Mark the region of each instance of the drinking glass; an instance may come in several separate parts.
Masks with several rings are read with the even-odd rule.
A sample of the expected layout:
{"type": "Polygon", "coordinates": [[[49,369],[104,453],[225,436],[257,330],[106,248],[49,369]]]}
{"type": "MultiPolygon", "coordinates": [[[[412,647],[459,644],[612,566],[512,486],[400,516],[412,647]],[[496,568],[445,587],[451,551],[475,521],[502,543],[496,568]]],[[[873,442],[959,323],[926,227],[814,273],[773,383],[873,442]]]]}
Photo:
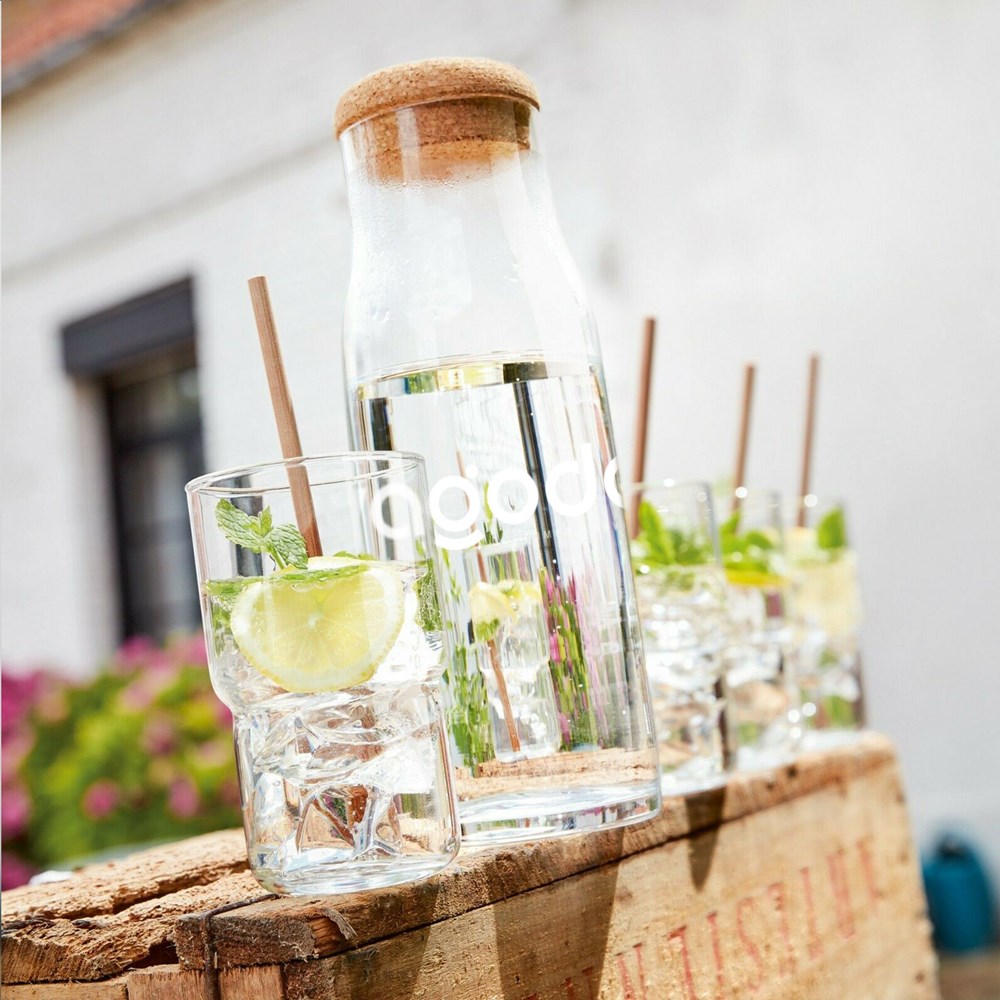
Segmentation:
{"type": "Polygon", "coordinates": [[[785,557],[781,499],[777,490],[739,488],[733,492],[729,518],[720,524],[719,533],[723,562],[728,582],[731,631],[725,655],[725,671],[739,747],[739,767],[769,766],[786,760],[797,748],[803,735],[793,660],[785,654],[790,640],[789,587],[785,557]]]}
{"type": "Polygon", "coordinates": [[[661,786],[664,794],[710,786],[722,780],[733,759],[729,738],[728,715],[722,680],[723,657],[729,626],[727,587],[719,553],[711,491],[707,484],[664,482],[633,487],[632,502],[637,503],[638,523],[631,550],[642,633],[660,750],[661,786]]]}
{"type": "Polygon", "coordinates": [[[827,745],[851,739],[863,725],[863,696],[858,635],[862,616],[855,551],[851,547],[847,526],[846,509],[842,501],[810,494],[789,507],[789,522],[786,534],[794,612],[791,648],[800,687],[806,746],[827,745]]]}
{"type": "Polygon", "coordinates": [[[268,890],[292,894],[336,893],[370,889],[423,878],[440,870],[457,854],[459,839],[439,688],[447,648],[442,629],[424,469],[420,457],[401,453],[356,453],[290,460],[210,474],[187,485],[212,684],[232,713],[250,869],[268,890]],[[308,559],[303,534],[313,542],[308,559]]]}

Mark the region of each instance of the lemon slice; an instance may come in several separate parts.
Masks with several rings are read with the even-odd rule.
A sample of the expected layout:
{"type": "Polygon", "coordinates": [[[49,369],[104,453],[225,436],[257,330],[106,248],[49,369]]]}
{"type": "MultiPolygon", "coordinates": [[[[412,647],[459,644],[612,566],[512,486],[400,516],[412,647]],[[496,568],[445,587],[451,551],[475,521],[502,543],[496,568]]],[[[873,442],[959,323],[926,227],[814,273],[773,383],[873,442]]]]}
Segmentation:
{"type": "Polygon", "coordinates": [[[498,586],[501,591],[514,606],[514,612],[522,612],[531,606],[541,604],[542,598],[540,587],[536,582],[516,579],[516,580],[501,581],[498,586]]]}
{"type": "Polygon", "coordinates": [[[728,581],[731,585],[759,588],[765,588],[780,587],[784,585],[785,581],[783,577],[776,574],[755,570],[743,570],[727,568],[725,572],[728,581]]]}
{"type": "Polygon", "coordinates": [[[234,603],[230,621],[231,632],[239,649],[253,667],[289,692],[314,692],[340,690],[369,681],[396,640],[404,621],[404,591],[399,571],[390,563],[339,557],[315,557],[308,560],[308,572],[297,571],[292,579],[283,579],[281,572],[246,588],[234,603]],[[360,565],[361,571],[339,577],[329,572],[317,575],[315,582],[308,578],[309,571],[329,571],[360,565]]]}
{"type": "Polygon", "coordinates": [[[484,626],[513,619],[516,615],[516,610],[512,603],[498,586],[480,582],[474,585],[470,590],[469,598],[471,619],[475,626],[484,626]]]}

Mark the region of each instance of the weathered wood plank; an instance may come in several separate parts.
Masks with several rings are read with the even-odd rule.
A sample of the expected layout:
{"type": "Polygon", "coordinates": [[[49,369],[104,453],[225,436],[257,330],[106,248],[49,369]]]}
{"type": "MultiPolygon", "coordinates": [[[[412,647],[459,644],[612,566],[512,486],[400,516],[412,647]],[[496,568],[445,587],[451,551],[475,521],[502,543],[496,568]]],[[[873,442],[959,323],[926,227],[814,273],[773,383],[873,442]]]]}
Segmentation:
{"type": "Polygon", "coordinates": [[[272,899],[212,917],[208,922],[197,916],[180,919],[174,938],[180,962],[194,969],[202,966],[206,954],[215,953],[219,965],[274,964],[334,954],[445,919],[690,835],[770,808],[830,786],[843,787],[857,777],[895,761],[890,741],[873,734],[853,746],[822,754],[806,754],[794,764],[777,770],[736,775],[725,787],[697,795],[666,799],[662,815],[653,821],[623,830],[475,851],[464,850],[448,870],[427,882],[359,895],[308,900],[290,898],[272,899]]]}
{"type": "Polygon", "coordinates": [[[279,966],[257,966],[222,970],[214,984],[208,982],[205,970],[186,970],[177,965],[165,965],[133,970],[127,974],[128,1000],[203,1000],[207,997],[216,997],[220,1000],[283,1000],[285,995],[283,973],[279,966]]]}
{"type": "Polygon", "coordinates": [[[139,852],[121,860],[105,862],[84,868],[65,881],[38,886],[28,886],[3,893],[3,926],[7,928],[21,921],[35,918],[58,917],[67,919],[115,913],[136,903],[166,895],[190,886],[208,884],[227,874],[247,870],[245,839],[241,830],[226,830],[139,852]]]}
{"type": "Polygon", "coordinates": [[[126,980],[123,976],[102,982],[80,983],[69,982],[55,983],[43,983],[5,986],[3,990],[3,1000],[128,1000],[126,980]]]}
{"type": "Polygon", "coordinates": [[[158,898],[144,900],[118,912],[70,920],[62,918],[39,918],[4,929],[2,945],[2,975],[4,983],[23,983],[73,979],[90,980],[104,979],[151,959],[174,959],[175,953],[173,942],[174,928],[179,917],[195,912],[203,912],[241,900],[252,901],[266,894],[249,872],[226,875],[208,885],[195,885],[158,898]]]}
{"type": "Polygon", "coordinates": [[[206,992],[206,975],[204,971],[181,970],[176,964],[144,968],[130,971],[127,976],[128,990],[128,1000],[205,1000],[213,994],[206,992]]]}
{"type": "Polygon", "coordinates": [[[219,973],[220,1000],[283,1000],[285,993],[284,976],[281,968],[274,966],[258,966],[254,967],[223,969],[219,973]]]}
{"type": "Polygon", "coordinates": [[[684,841],[674,840],[589,871],[339,955],[285,966],[287,1000],[368,1000],[400,996],[445,996],[455,1000],[720,1000],[752,996],[772,1000],[931,1000],[937,997],[934,962],[896,766],[886,763],[846,784],[840,782],[702,832],[684,841]]]}

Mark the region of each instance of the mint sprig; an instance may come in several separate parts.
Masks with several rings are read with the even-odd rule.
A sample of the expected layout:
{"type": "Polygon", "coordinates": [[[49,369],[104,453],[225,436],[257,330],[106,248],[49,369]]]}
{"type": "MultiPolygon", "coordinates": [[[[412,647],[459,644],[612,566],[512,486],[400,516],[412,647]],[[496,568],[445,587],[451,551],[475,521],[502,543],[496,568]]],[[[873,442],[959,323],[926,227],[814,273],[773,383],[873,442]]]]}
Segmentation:
{"type": "Polygon", "coordinates": [[[642,500],[638,511],[639,531],[633,543],[633,552],[636,557],[651,567],[668,568],[678,566],[694,566],[710,564],[715,560],[711,544],[697,532],[687,532],[667,526],[655,506],[648,501],[642,500]]]}
{"type": "Polygon", "coordinates": [[[777,554],[775,541],[761,530],[752,529],[740,534],[740,511],[735,511],[732,516],[719,526],[720,545],[725,569],[733,571],[771,573],[774,559],[777,554]]]}
{"type": "Polygon", "coordinates": [[[844,514],[842,507],[832,508],[820,521],[816,530],[816,541],[819,548],[832,552],[848,547],[844,514]]]}
{"type": "Polygon", "coordinates": [[[256,553],[269,554],[280,570],[290,566],[306,570],[308,563],[307,552],[303,536],[293,524],[274,525],[270,508],[266,507],[255,517],[247,514],[239,509],[228,500],[223,499],[216,505],[215,514],[217,523],[224,536],[234,544],[256,553]]]}

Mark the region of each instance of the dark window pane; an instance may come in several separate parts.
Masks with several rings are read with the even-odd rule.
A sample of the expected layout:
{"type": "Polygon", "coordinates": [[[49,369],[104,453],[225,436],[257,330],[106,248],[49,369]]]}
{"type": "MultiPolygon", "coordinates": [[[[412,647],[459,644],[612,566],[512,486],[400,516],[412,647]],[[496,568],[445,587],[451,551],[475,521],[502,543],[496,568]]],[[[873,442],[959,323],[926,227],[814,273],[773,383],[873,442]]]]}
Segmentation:
{"type": "Polygon", "coordinates": [[[122,589],[123,630],[126,635],[145,634],[162,639],[173,630],[197,628],[199,621],[199,605],[184,492],[185,482],[203,472],[198,385],[192,350],[188,348],[139,367],[117,371],[106,383],[116,501],[122,589]]]}

